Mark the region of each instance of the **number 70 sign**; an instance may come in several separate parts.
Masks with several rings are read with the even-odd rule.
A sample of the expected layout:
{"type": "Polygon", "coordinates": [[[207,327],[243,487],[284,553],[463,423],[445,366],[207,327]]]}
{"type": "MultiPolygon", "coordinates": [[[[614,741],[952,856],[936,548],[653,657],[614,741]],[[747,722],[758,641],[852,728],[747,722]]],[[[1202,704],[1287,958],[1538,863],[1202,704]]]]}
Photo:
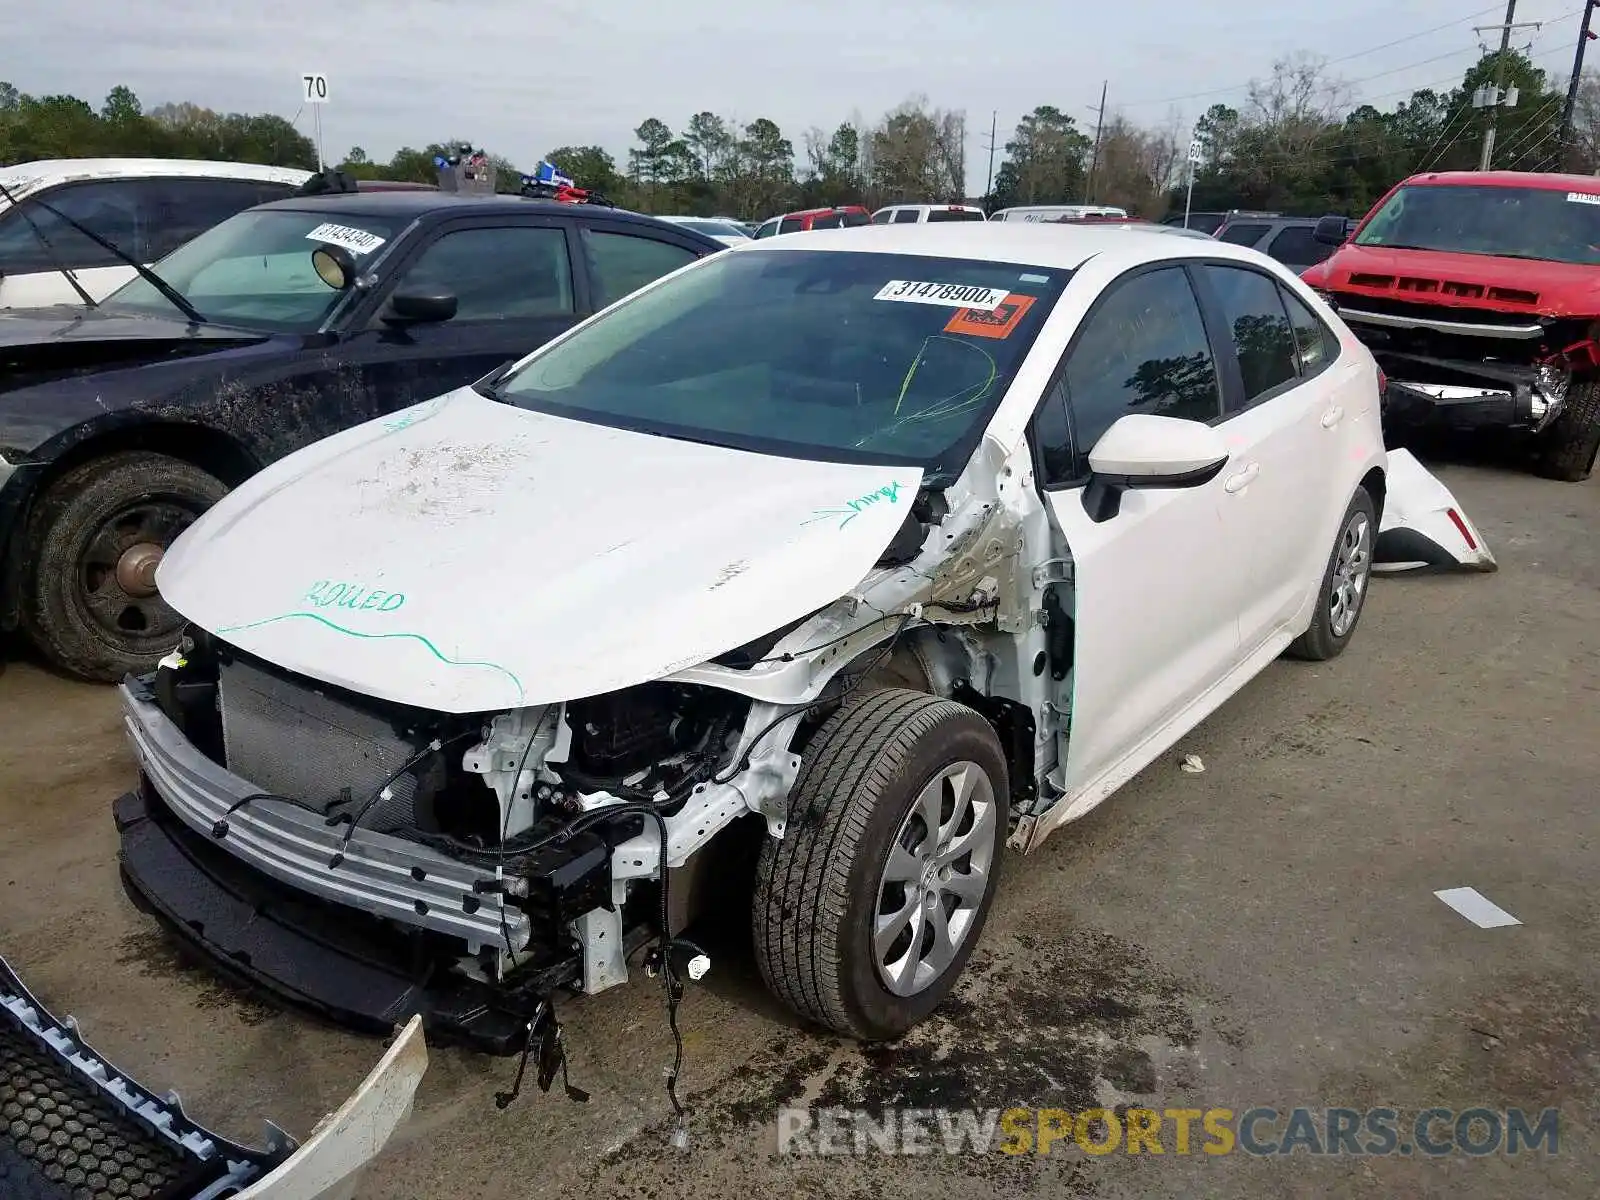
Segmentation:
{"type": "Polygon", "coordinates": [[[302,99],[305,104],[322,104],[328,102],[328,85],[326,76],[322,73],[308,72],[302,74],[302,99]]]}

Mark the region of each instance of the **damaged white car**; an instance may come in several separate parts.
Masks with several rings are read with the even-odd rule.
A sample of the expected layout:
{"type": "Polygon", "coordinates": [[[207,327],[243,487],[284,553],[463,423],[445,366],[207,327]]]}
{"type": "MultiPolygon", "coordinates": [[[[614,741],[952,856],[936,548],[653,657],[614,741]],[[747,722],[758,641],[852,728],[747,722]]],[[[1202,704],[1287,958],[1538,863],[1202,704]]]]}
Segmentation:
{"type": "Polygon", "coordinates": [[[182,650],[122,693],[142,777],[117,806],[125,875],[135,894],[217,962],[284,996],[377,1031],[418,1012],[433,1032],[503,1053],[525,1049],[558,993],[609,989],[645,967],[674,981],[706,965],[679,937],[713,848],[741,823],[761,828],[749,907],[759,968],[777,995],[809,1020],[866,1040],[901,1035],[945,997],[979,938],[1007,849],[1024,853],[1099,803],[1286,650],[1312,660],[1337,656],[1358,627],[1388,487],[1374,359],[1306,285],[1265,257],[1230,245],[1121,230],[911,225],[819,233],[737,247],[657,281],[494,377],[285,457],[224,499],[175,543],[157,575],[162,594],[191,624],[182,650]]]}

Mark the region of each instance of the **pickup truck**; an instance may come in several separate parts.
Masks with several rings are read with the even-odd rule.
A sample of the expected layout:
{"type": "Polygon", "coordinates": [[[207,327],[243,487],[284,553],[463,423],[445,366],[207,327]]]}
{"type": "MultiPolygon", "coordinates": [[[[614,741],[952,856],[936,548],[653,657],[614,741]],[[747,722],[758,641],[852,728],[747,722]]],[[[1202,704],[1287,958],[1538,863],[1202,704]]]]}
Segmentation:
{"type": "Polygon", "coordinates": [[[1432,425],[1501,431],[1525,441],[1537,474],[1574,483],[1590,476],[1600,445],[1600,177],[1499,171],[1428,173],[1401,181],[1354,228],[1344,217],[1323,217],[1316,238],[1339,249],[1301,276],[1329,302],[1371,350],[1388,379],[1384,402],[1385,425],[1432,425]]]}

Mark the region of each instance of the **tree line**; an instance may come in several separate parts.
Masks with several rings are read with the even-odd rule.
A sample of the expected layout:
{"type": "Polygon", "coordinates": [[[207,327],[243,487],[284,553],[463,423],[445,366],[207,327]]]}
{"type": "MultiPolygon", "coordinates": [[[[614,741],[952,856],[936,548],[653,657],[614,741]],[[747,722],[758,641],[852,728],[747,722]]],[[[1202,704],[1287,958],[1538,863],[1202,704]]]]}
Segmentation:
{"type": "MultiPolygon", "coordinates": [[[[967,116],[914,96],[872,122],[857,114],[830,130],[812,126],[794,139],[765,116],[742,122],[708,110],[692,114],[677,130],[658,116],[640,122],[623,162],[598,145],[555,146],[544,157],[583,185],[639,211],[763,218],[788,209],[836,204],[979,201],[992,209],[1019,204],[1100,202],[1155,219],[1186,203],[1192,168],[1192,204],[1197,210],[1241,207],[1360,215],[1397,180],[1419,171],[1476,168],[1486,114],[1473,107],[1473,93],[1497,76],[1499,53],[1484,54],[1452,91],[1419,90],[1388,108],[1352,101],[1351,88],[1310,55],[1288,57],[1248,87],[1241,104],[1211,106],[1187,132],[1177,114],[1148,126],[1113,111],[1096,130],[1054,105],[1041,105],[1021,118],[1004,144],[986,196],[968,195],[967,116]],[[1191,137],[1198,162],[1189,164],[1191,137]]],[[[99,108],[70,95],[31,96],[0,82],[0,164],[56,157],[113,156],[214,158],[315,169],[318,157],[312,141],[279,115],[219,113],[191,103],[165,104],[146,112],[128,87],[114,87],[99,108]]],[[[1520,52],[1509,50],[1505,81],[1519,90],[1517,105],[1499,111],[1495,167],[1506,169],[1592,173],[1600,164],[1600,74],[1584,77],[1570,139],[1559,132],[1565,89],[1520,52]]],[[[418,147],[404,146],[383,162],[355,146],[336,164],[355,177],[432,182],[435,158],[472,139],[446,138],[418,147]]],[[[515,191],[522,165],[492,154],[501,190],[515,191]]]]}

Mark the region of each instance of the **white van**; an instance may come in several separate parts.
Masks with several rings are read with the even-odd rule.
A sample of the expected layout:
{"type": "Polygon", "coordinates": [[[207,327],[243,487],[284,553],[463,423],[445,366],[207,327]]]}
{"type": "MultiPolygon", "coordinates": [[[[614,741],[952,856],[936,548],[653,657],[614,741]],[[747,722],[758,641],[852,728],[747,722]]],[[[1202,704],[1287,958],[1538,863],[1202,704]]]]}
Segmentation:
{"type": "Polygon", "coordinates": [[[248,207],[290,196],[310,177],[310,171],[239,163],[186,160],[76,159],[27,162],[0,169],[0,183],[9,197],[0,193],[0,308],[82,304],[82,297],[58,268],[66,267],[89,297],[98,302],[136,275],[134,268],[50,212],[56,209],[148,266],[202,232],[248,207]]]}
{"type": "Polygon", "coordinates": [[[964,205],[901,204],[883,207],[872,214],[871,222],[875,224],[985,221],[986,217],[982,209],[974,206],[964,205]]]}
{"type": "Polygon", "coordinates": [[[1088,205],[1043,205],[1039,206],[1018,206],[999,210],[990,216],[990,220],[1026,221],[1031,222],[1081,219],[1085,217],[1100,217],[1127,218],[1128,212],[1121,207],[1088,205]]]}

